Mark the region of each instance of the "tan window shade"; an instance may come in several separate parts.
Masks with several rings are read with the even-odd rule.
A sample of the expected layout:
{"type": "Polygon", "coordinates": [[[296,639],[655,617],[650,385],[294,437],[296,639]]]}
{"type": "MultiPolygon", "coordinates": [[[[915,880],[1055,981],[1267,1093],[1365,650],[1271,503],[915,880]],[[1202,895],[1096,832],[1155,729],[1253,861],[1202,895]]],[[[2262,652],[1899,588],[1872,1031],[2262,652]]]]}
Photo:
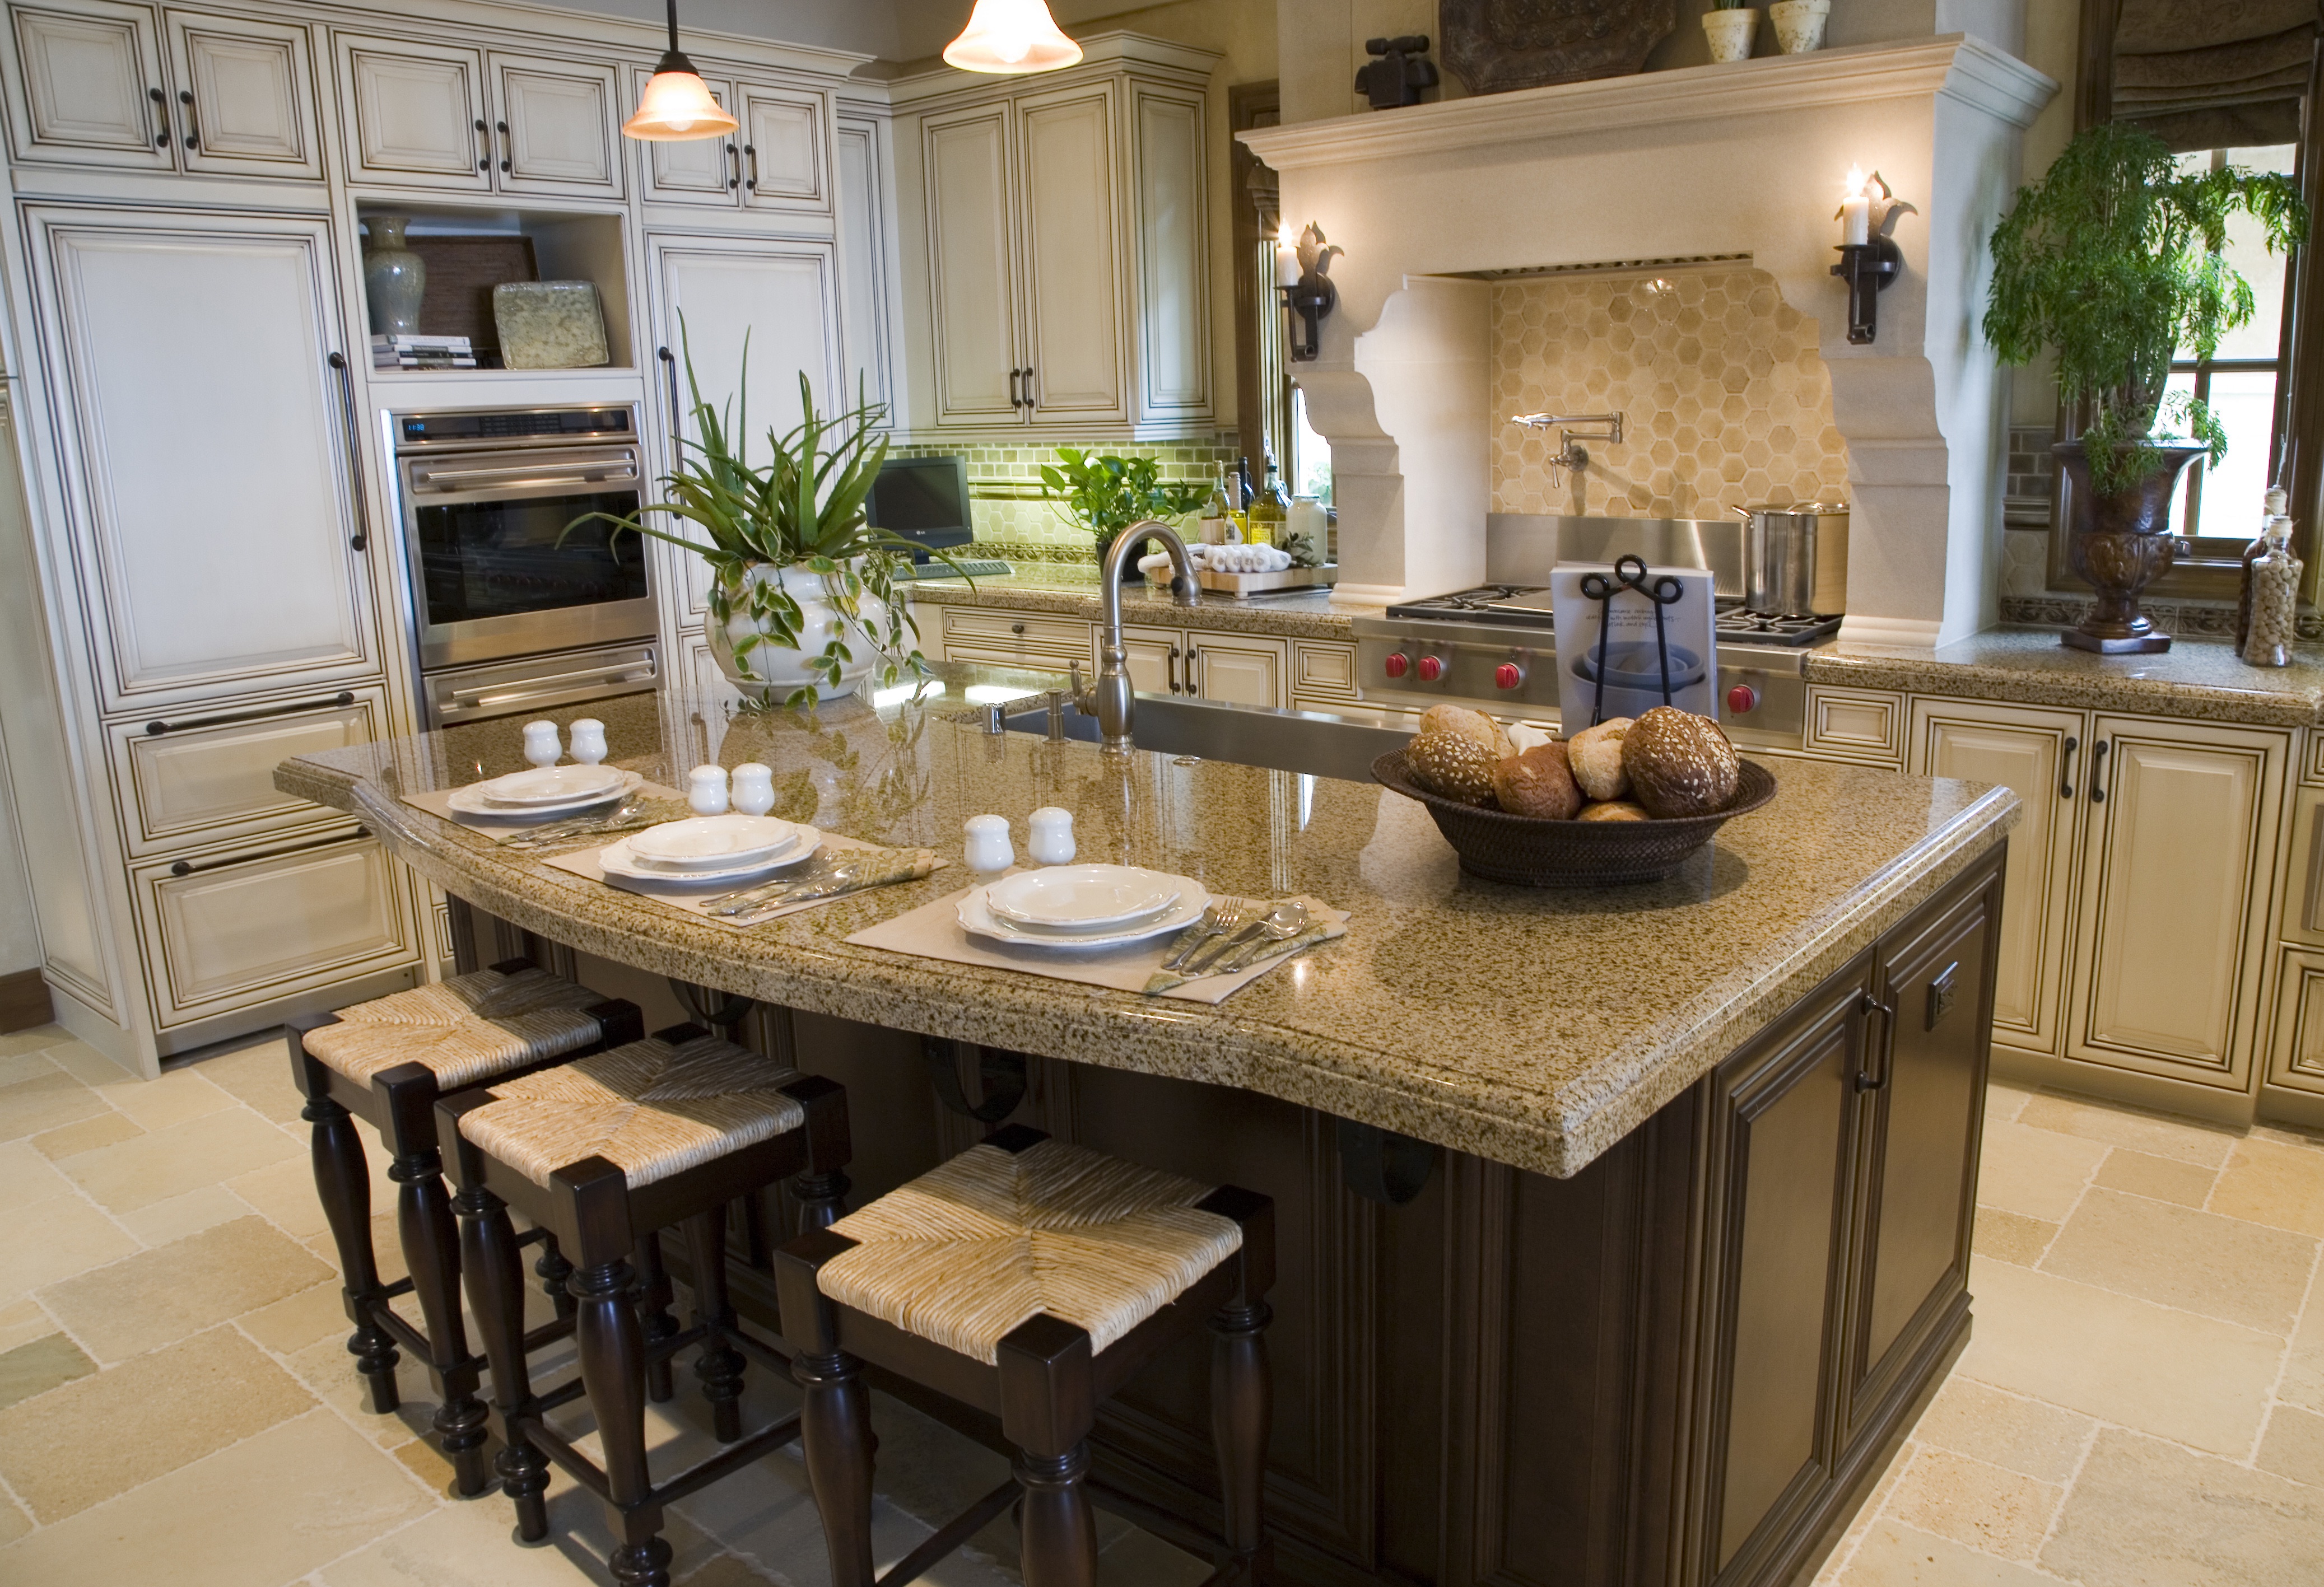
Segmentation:
{"type": "Polygon", "coordinates": [[[2123,0],[2115,41],[2113,105],[2116,119],[2135,120],[2179,151],[2292,142],[2301,133],[2300,102],[2310,83],[2320,23],[2319,0],[2123,0]]]}

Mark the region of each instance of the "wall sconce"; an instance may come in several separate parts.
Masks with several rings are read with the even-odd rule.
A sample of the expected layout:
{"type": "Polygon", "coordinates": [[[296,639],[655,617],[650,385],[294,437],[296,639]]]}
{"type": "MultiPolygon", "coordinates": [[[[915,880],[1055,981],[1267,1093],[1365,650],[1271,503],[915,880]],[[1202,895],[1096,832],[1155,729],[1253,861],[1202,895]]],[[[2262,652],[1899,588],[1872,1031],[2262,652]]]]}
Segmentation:
{"type": "Polygon", "coordinates": [[[1311,221],[1296,242],[1277,241],[1277,286],[1293,322],[1287,349],[1289,359],[1299,362],[1313,361],[1320,355],[1320,322],[1336,307],[1337,291],[1327,274],[1332,258],[1344,253],[1338,245],[1327,244],[1321,229],[1311,221]]]}
{"type": "Polygon", "coordinates": [[[1891,235],[1901,215],[1918,212],[1911,203],[1897,199],[1877,170],[1868,179],[1858,167],[1851,167],[1848,177],[1847,194],[1835,217],[1842,222],[1841,260],[1830,271],[1849,285],[1849,342],[1858,345],[1876,342],[1877,293],[1892,284],[1902,270],[1904,255],[1891,235]]]}

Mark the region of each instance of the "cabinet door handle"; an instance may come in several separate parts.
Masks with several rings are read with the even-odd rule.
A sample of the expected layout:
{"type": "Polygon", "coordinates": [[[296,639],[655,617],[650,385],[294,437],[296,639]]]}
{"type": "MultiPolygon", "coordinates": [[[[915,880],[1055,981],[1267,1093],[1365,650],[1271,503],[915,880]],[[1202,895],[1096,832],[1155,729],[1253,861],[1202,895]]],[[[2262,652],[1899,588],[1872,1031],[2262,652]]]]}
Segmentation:
{"type": "Polygon", "coordinates": [[[1200,659],[1200,650],[1197,645],[1190,643],[1186,648],[1186,658],[1185,692],[1187,695],[1199,697],[1198,684],[1200,659]]]}
{"type": "MultiPolygon", "coordinates": [[[[1868,1062],[1853,1077],[1853,1088],[1859,1093],[1879,1089],[1887,1083],[1886,1065],[1877,1063],[1873,1053],[1868,1050],[1863,1054],[1868,1062]]],[[[1860,992],[1855,1013],[1859,1022],[1868,1023],[1876,1016],[1886,1024],[1893,1023],[1895,1010],[1892,1005],[1882,1002],[1868,990],[1860,992]]],[[[1866,1044],[1868,1050],[1870,1042],[1868,1032],[1866,1044]]]]}
{"type": "Polygon", "coordinates": [[[478,136],[479,155],[477,161],[477,170],[489,171],[491,144],[488,124],[484,119],[477,119],[473,123],[474,130],[478,136]]]}
{"type": "Polygon", "coordinates": [[[362,430],[357,418],[350,366],[343,353],[334,351],[327,355],[328,365],[337,372],[342,408],[343,427],[347,451],[353,509],[356,527],[349,541],[350,548],[360,554],[367,549],[368,539],[362,461],[362,430]]]}
{"type": "Polygon", "coordinates": [[[2063,739],[2059,798],[2069,801],[2076,794],[2071,779],[2073,760],[2079,748],[2078,737],[2069,735],[2063,739]]]}
{"type": "Polygon", "coordinates": [[[167,98],[160,87],[149,87],[148,96],[152,109],[152,122],[154,147],[166,149],[170,146],[171,139],[168,124],[167,98]]]}
{"type": "Polygon", "coordinates": [[[1026,631],[1026,624],[1020,621],[1010,624],[1010,630],[1013,635],[1021,637],[1026,631]]]}
{"type": "Polygon", "coordinates": [[[1019,388],[1019,382],[1023,371],[1013,367],[1009,372],[1010,386],[1011,394],[1010,400],[1012,409],[1022,409],[1023,400],[1019,388]]]}
{"type": "Polygon", "coordinates": [[[1024,405],[1028,413],[1038,407],[1036,371],[1034,367],[1028,366],[1024,369],[1024,405]]]}
{"type": "Polygon", "coordinates": [[[170,868],[172,876],[182,877],[207,871],[262,861],[333,846],[371,836],[368,827],[358,825],[352,832],[335,835],[254,854],[239,855],[206,862],[175,861],[170,868]]]}
{"type": "Polygon", "coordinates": [[[2092,767],[2089,783],[2089,796],[2092,803],[2103,803],[2107,796],[2104,782],[2105,762],[2111,748],[2109,740],[2101,739],[2094,745],[2092,767]]]}
{"type": "Polygon", "coordinates": [[[1182,692],[1179,675],[1180,649],[1173,645],[1167,651],[1168,683],[1171,693],[1177,693],[1182,692]]]}
{"type": "Polygon", "coordinates": [[[509,172],[512,169],[510,155],[510,124],[503,119],[495,123],[499,140],[498,146],[500,151],[499,168],[502,172],[509,172]]]}
{"type": "Polygon", "coordinates": [[[728,186],[730,191],[739,187],[742,181],[742,164],[740,152],[736,145],[730,142],[725,144],[725,152],[731,170],[728,186]]]}
{"type": "Polygon", "coordinates": [[[343,691],[328,700],[293,702],[245,711],[208,716],[173,722],[163,720],[149,720],[144,730],[148,737],[160,737],[173,731],[182,731],[262,720],[284,715],[331,708],[346,708],[354,705],[356,696],[350,691],[343,691]]]}
{"type": "Polygon", "coordinates": [[[742,153],[747,157],[749,170],[746,186],[749,190],[755,193],[760,182],[760,176],[757,152],[754,144],[747,143],[742,146],[742,153]]]}
{"type": "Polygon", "coordinates": [[[195,97],[190,89],[180,90],[180,100],[184,111],[186,129],[183,141],[186,149],[198,151],[200,146],[195,105],[195,97]]]}
{"type": "Polygon", "coordinates": [[[670,416],[672,448],[672,472],[678,472],[683,455],[682,429],[686,416],[681,407],[676,356],[666,345],[658,349],[657,355],[663,366],[668,386],[670,416]]]}

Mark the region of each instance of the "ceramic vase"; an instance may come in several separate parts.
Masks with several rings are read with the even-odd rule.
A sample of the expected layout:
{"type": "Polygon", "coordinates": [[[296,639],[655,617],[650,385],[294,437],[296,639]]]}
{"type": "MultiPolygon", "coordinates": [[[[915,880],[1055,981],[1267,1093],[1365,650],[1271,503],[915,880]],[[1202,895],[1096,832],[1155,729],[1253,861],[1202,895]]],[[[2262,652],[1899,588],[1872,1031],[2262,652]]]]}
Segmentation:
{"type": "Polygon", "coordinates": [[[405,243],[408,217],[374,216],[366,219],[369,236],[364,264],[365,289],[372,331],[374,335],[414,335],[420,334],[419,316],[426,281],[425,261],[405,243]]]}
{"type": "Polygon", "coordinates": [[[2070,483],[2069,562],[2074,572],[2091,584],[2096,600],[2082,624],[2061,636],[2064,646],[2106,654],[2150,653],[2168,650],[2172,640],[2138,610],[2138,595],[2173,564],[2178,537],[2170,530],[2169,509],[2180,475],[2206,449],[2195,445],[2161,445],[2163,465],[2125,489],[2107,494],[2097,493],[2090,482],[2088,455],[2079,441],[2060,443],[2052,448],[2070,483]]]}
{"type": "Polygon", "coordinates": [[[1815,51],[1822,47],[1832,0],[1776,0],[1767,8],[1781,53],[1796,56],[1815,51]]]}
{"type": "Polygon", "coordinates": [[[1701,20],[1709,43],[1711,60],[1716,63],[1738,61],[1750,57],[1760,13],[1757,8],[1747,7],[1710,11],[1703,14],[1701,20]]]}
{"type": "Polygon", "coordinates": [[[778,703],[800,688],[813,688],[818,700],[850,691],[872,672],[879,653],[875,639],[886,634],[886,603],[866,592],[860,600],[857,618],[847,619],[829,598],[823,576],[801,564],[780,568],[760,563],[746,570],[746,584],[775,583],[799,606],[802,619],[795,649],[773,638],[752,611],[748,590],[729,592],[730,616],[722,622],[715,611],[706,615],[706,635],[714,657],[726,679],[745,695],[778,703]],[[807,658],[820,655],[834,637],[842,638],[853,658],[843,665],[836,685],[807,669],[807,658]],[[753,633],[765,639],[737,655],[737,645],[753,633]]]}

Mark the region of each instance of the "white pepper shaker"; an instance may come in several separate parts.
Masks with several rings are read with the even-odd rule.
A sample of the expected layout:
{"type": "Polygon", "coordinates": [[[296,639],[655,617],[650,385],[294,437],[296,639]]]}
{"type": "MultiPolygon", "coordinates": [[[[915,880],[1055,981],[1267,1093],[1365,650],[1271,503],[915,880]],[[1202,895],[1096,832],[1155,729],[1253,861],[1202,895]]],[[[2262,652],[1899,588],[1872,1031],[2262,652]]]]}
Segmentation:
{"type": "Polygon", "coordinates": [[[733,767],[731,774],[731,799],[733,809],[747,815],[761,818],[770,812],[775,802],[771,768],[761,763],[743,763],[733,767]]]}
{"type": "Polygon", "coordinates": [[[597,719],[577,719],[570,724],[569,732],[570,753],[576,762],[585,765],[598,765],[605,761],[608,752],[604,723],[597,719]]]}
{"type": "Polygon", "coordinates": [[[557,765],[563,754],[558,724],[551,720],[542,720],[526,723],[522,730],[524,757],[532,766],[544,768],[557,765]]]}
{"type": "Polygon", "coordinates": [[[1046,866],[1064,865],[1073,860],[1076,851],[1073,828],[1073,812],[1063,808],[1052,806],[1036,810],[1028,818],[1028,854],[1037,864],[1046,866]]]}
{"type": "Polygon", "coordinates": [[[692,769],[688,780],[688,803],[697,815],[708,816],[725,812],[729,807],[727,772],[723,766],[706,765],[692,769]]]}
{"type": "Polygon", "coordinates": [[[966,835],[965,861],[971,870],[988,876],[994,876],[1008,869],[1015,861],[1008,819],[997,814],[984,814],[970,818],[964,823],[966,835]]]}

